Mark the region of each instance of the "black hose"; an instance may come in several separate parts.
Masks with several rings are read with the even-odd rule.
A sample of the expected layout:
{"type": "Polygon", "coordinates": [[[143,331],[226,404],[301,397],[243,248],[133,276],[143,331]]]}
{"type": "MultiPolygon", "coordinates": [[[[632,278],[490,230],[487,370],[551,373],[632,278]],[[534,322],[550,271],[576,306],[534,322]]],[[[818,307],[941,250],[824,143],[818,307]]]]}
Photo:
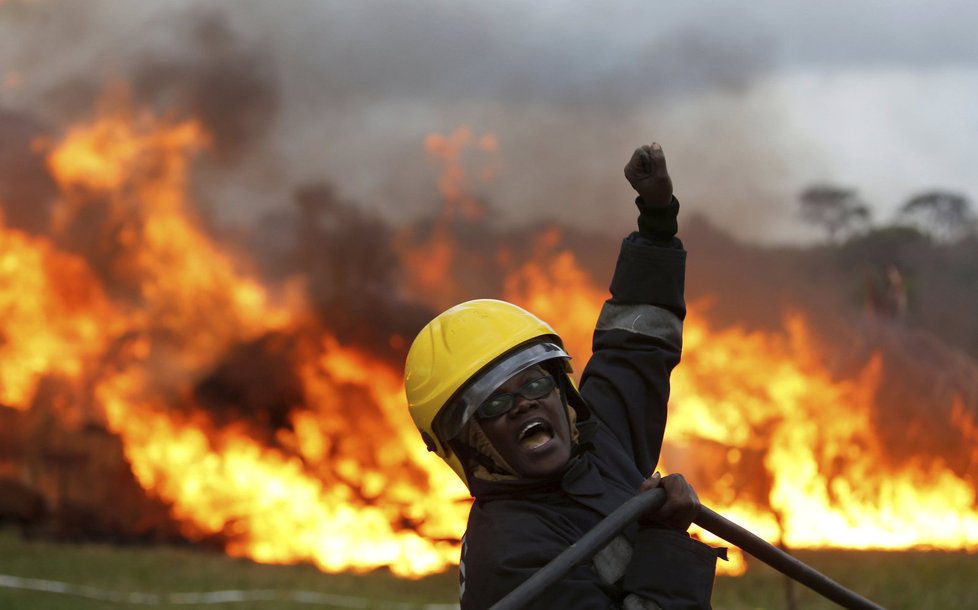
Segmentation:
{"type": "MultiPolygon", "coordinates": [[[[637,495],[626,502],[600,522],[590,531],[501,600],[492,606],[490,610],[514,610],[524,607],[550,586],[564,578],[575,566],[591,558],[625,527],[646,512],[659,507],[665,502],[665,491],[658,488],[637,495]]],[[[703,505],[694,523],[750,554],[789,577],[803,584],[832,601],[849,610],[884,610],[883,608],[837,583],[814,569],[703,505]]]]}

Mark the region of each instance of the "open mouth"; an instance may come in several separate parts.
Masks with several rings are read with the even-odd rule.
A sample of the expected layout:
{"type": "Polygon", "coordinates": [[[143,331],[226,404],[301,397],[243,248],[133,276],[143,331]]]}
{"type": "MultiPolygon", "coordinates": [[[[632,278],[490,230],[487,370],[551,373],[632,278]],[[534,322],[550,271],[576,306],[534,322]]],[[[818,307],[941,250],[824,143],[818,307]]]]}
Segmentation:
{"type": "Polygon", "coordinates": [[[517,439],[519,446],[524,449],[531,450],[539,448],[546,444],[555,436],[552,428],[546,421],[539,419],[534,419],[524,424],[520,430],[517,439]]]}

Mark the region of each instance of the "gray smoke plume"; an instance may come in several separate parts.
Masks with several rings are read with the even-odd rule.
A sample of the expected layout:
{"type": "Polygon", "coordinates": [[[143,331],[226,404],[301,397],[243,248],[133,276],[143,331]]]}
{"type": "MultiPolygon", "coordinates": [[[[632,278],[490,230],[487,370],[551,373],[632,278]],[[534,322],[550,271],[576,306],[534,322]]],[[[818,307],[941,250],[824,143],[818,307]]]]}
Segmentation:
{"type": "MultiPolygon", "coordinates": [[[[396,222],[430,212],[437,172],[422,152],[425,135],[468,125],[476,134],[493,133],[499,142],[496,178],[476,194],[495,201],[498,221],[514,224],[547,217],[615,234],[631,222],[632,209],[618,203],[630,194],[619,172],[633,146],[655,139],[664,144],[682,200],[742,238],[782,241],[810,235],[795,214],[795,199],[803,183],[828,178],[839,168],[834,148],[812,145],[796,123],[799,117],[814,125],[829,109],[841,120],[855,112],[875,116],[874,110],[832,99],[835,109],[813,107],[814,116],[792,116],[777,79],[800,71],[812,95],[837,81],[819,76],[822,70],[853,70],[892,67],[897,78],[903,69],[964,68],[978,64],[978,44],[965,27],[977,9],[962,0],[944,0],[923,10],[912,3],[892,3],[883,11],[836,1],[804,6],[763,0],[746,8],[717,0],[669,8],[653,4],[561,3],[475,2],[370,0],[365,2],[293,0],[285,3],[217,0],[126,3],[119,0],[96,0],[82,4],[52,2],[6,3],[0,7],[0,68],[5,84],[2,104],[8,111],[30,113],[53,130],[71,118],[90,115],[92,103],[113,79],[130,82],[139,100],[165,112],[192,111],[205,120],[220,142],[204,181],[208,204],[223,221],[249,222],[271,209],[287,207],[296,184],[332,181],[340,193],[396,222]]],[[[894,158],[889,182],[905,179],[894,158]]],[[[936,136],[922,127],[918,142],[936,136]]],[[[850,130],[848,120],[828,129],[850,130]]],[[[825,140],[845,142],[846,132],[825,140]]]]}
{"type": "Polygon", "coordinates": [[[690,23],[668,30],[654,26],[640,36],[627,26],[629,14],[614,15],[604,26],[590,20],[604,9],[584,5],[574,20],[554,20],[552,11],[508,3],[456,3],[434,0],[421,3],[292,2],[281,5],[241,2],[125,4],[105,0],[70,9],[70,15],[47,3],[0,7],[6,71],[17,76],[4,104],[32,114],[55,130],[92,113],[101,94],[112,82],[127,81],[137,103],[167,115],[195,116],[204,122],[216,140],[210,167],[199,181],[216,216],[231,222],[249,222],[271,209],[286,207],[296,184],[326,181],[384,217],[398,221],[431,212],[439,169],[424,157],[424,136],[468,126],[477,134],[491,133],[501,143],[493,182],[470,187],[496,202],[496,221],[513,224],[555,216],[567,223],[618,232],[633,216],[621,170],[633,147],[653,139],[664,142],[685,197],[721,201],[739,226],[754,227],[751,217],[771,199],[767,188],[735,176],[725,157],[746,152],[760,165],[777,165],[776,147],[750,128],[765,111],[747,105],[751,84],[770,70],[769,40],[750,23],[733,36],[718,37],[690,23]],[[621,36],[608,36],[602,27],[621,28],[621,36]],[[692,157],[701,168],[689,172],[692,157]]]}

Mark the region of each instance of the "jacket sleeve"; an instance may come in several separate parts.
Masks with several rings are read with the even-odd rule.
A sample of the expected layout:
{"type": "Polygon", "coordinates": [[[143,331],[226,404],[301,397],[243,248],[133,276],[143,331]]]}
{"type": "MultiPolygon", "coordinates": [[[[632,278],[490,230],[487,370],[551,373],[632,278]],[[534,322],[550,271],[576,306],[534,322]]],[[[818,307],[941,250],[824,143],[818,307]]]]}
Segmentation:
{"type": "Polygon", "coordinates": [[[582,375],[581,393],[595,414],[612,432],[631,456],[642,475],[649,476],[658,461],[665,429],[671,370],[679,363],[682,344],[682,326],[685,315],[684,286],[686,252],[677,238],[667,242],[649,240],[635,232],[623,241],[610,288],[611,296],[604,304],[596,326],[593,342],[593,354],[582,375]]]}

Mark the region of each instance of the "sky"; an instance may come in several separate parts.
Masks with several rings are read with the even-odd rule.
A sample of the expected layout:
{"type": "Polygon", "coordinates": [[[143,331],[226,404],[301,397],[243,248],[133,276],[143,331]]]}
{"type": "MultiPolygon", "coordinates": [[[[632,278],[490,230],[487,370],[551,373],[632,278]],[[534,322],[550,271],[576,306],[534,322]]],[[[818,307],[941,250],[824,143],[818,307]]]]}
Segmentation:
{"type": "Polygon", "coordinates": [[[207,201],[220,220],[243,224],[291,203],[292,193],[303,184],[328,181],[348,200],[393,220],[409,219],[437,209],[439,165],[425,151],[425,138],[467,127],[476,138],[490,136],[498,145],[494,153],[472,149],[465,155],[472,193],[488,203],[492,220],[505,225],[549,218],[615,234],[632,228],[635,215],[621,170],[635,146],[657,140],[663,145],[684,213],[699,213],[744,241],[800,243],[816,235],[798,215],[798,194],[807,186],[825,182],[856,189],[883,224],[913,195],[935,187],[978,199],[978,103],[977,3],[962,0],[823,2],[784,0],[671,2],[375,0],[31,1],[0,0],[0,111],[29,114],[54,132],[79,119],[111,82],[126,81],[157,106],[208,102],[211,114],[228,122],[225,154],[206,176],[207,201]]]}

